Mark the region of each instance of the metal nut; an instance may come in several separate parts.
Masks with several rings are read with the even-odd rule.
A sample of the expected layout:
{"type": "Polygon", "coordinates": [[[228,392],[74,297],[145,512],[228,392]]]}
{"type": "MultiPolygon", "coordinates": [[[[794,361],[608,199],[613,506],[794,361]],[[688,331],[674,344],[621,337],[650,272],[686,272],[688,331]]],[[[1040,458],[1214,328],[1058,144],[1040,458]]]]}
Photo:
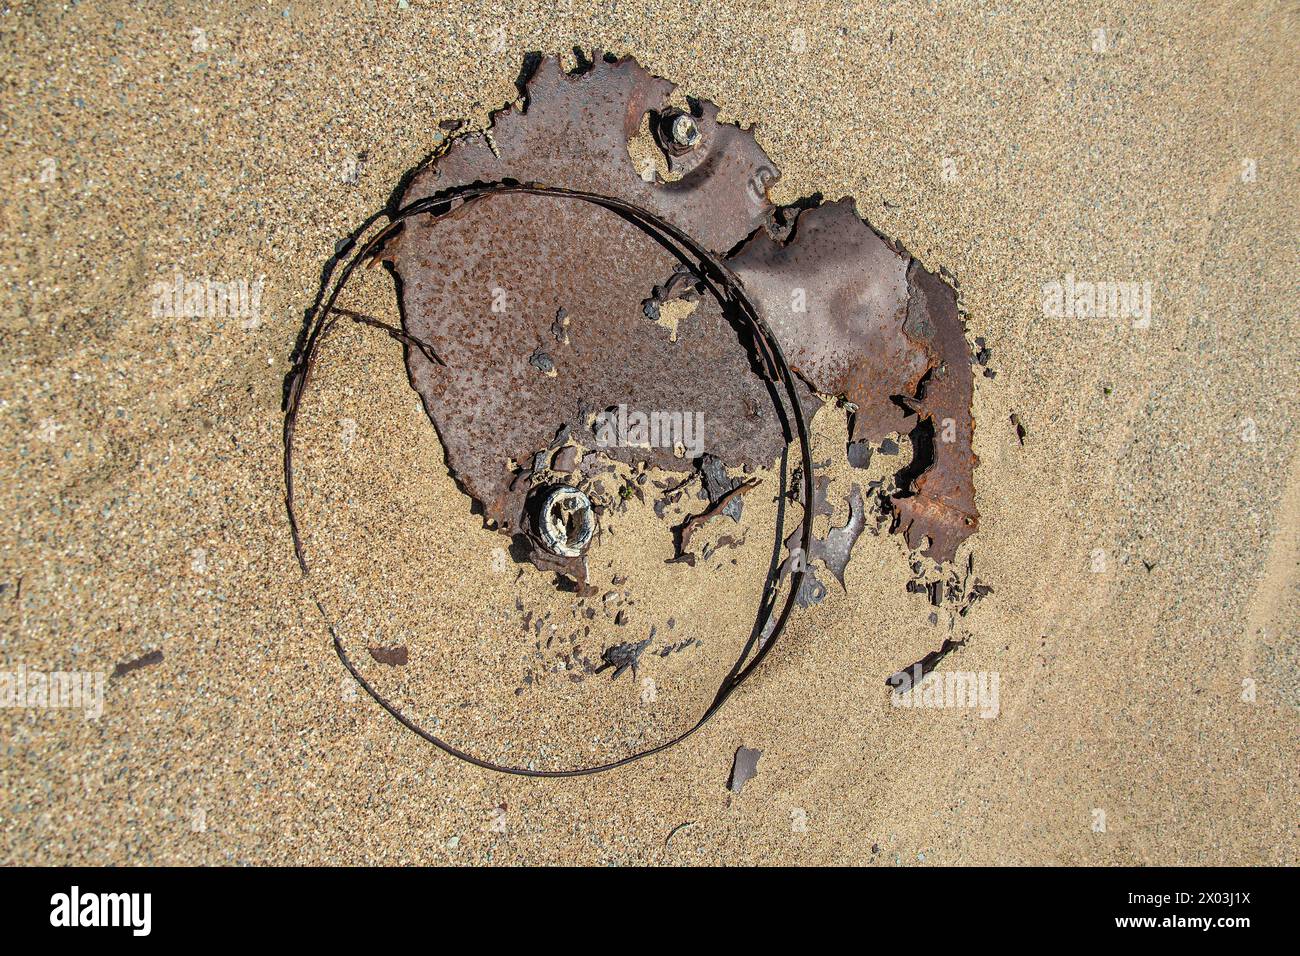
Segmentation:
{"type": "Polygon", "coordinates": [[[689,149],[700,143],[701,133],[693,117],[686,113],[676,113],[665,117],[665,126],[668,140],[675,146],[684,149],[689,149]]]}
{"type": "Polygon", "coordinates": [[[590,499],[581,491],[569,485],[560,485],[553,488],[547,495],[542,504],[538,519],[538,533],[546,548],[560,557],[579,557],[590,544],[595,528],[595,519],[590,499]]]}

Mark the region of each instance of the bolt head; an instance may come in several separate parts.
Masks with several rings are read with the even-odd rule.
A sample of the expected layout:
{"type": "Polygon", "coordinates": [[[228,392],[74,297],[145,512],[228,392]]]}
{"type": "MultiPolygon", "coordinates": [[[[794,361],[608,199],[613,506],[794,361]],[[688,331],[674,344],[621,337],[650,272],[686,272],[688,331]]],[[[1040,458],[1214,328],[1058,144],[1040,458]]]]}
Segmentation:
{"type": "Polygon", "coordinates": [[[562,557],[579,557],[590,544],[595,528],[595,518],[590,499],[581,491],[569,485],[560,485],[552,489],[543,501],[538,522],[538,531],[544,545],[552,553],[562,557]]]}
{"type": "Polygon", "coordinates": [[[672,122],[670,131],[673,142],[680,146],[687,147],[692,147],[698,143],[700,138],[700,132],[692,116],[683,113],[676,116],[672,122]]]}

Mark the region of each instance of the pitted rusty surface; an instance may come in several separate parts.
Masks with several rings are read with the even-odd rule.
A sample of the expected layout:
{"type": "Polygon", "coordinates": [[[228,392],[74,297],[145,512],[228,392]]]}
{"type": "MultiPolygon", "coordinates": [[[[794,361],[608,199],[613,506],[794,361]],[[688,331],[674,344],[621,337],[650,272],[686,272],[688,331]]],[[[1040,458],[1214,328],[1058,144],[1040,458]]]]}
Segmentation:
{"type": "MultiPolygon", "coordinates": [[[[692,108],[699,141],[690,149],[659,139],[673,181],[643,179],[627,149],[648,115],[652,130],[670,125],[672,85],[628,59],[607,60],[598,54],[585,71],[566,73],[557,57],[543,58],[525,82],[523,101],[495,113],[490,131],[460,136],[410,180],[400,205],[476,183],[509,181],[575,189],[624,201],[656,214],[717,254],[741,246],[729,262],[804,385],[809,417],[820,395],[841,396],[852,405],[850,440],[877,442],[927,421],[935,429],[934,462],[894,499],[895,527],[914,548],[929,539],[929,555],[946,561],[979,524],[974,504],[970,361],[953,289],[871,230],[848,199],[800,210],[785,240],[778,240],[766,188],[779,175],[749,131],[717,122],[717,107],[703,101],[692,108]]],[[[695,293],[693,279],[663,247],[618,215],[589,205],[510,194],[479,199],[440,217],[411,219],[382,252],[400,279],[405,331],[431,346],[445,367],[408,348],[410,375],[438,429],[454,475],[504,532],[526,530],[525,508],[534,458],[566,426],[576,441],[593,448],[592,415],[613,407],[705,413],[705,448],[730,467],[771,465],[783,441],[771,399],[745,347],[711,295],[695,293]],[[652,321],[661,304],[679,296],[698,302],[670,342],[668,330],[652,321]]],[[[694,465],[668,448],[602,448],[612,458],[682,471],[694,465]]]]}
{"type": "Polygon", "coordinates": [[[730,262],[780,344],[791,367],[819,392],[843,396],[854,405],[849,439],[878,442],[890,434],[910,432],[918,421],[930,420],[935,432],[933,462],[904,493],[890,499],[897,515],[896,528],[914,548],[929,538],[928,555],[943,562],[953,559],[957,547],[978,528],[972,475],[977,461],[971,449],[973,378],[969,353],[953,287],[881,239],[858,217],[851,199],[803,210],[794,222],[793,236],[783,244],[761,231],[751,238],[730,262]]]}
{"type": "Polygon", "coordinates": [[[725,253],[763,224],[773,210],[765,191],[780,175],[748,131],[717,121],[717,106],[702,100],[696,123],[701,141],[684,156],[667,156],[670,173],[681,176],[668,182],[646,182],[627,151],[646,114],[664,112],[676,84],[652,75],[629,57],[609,62],[598,51],[587,72],[567,73],[556,56],[543,59],[526,82],[524,107],[510,106],[494,115],[489,137],[479,132],[454,139],[442,155],[415,175],[401,199],[402,204],[476,182],[513,181],[586,191],[629,202],[658,215],[715,253],[725,253]]]}
{"type": "Polygon", "coordinates": [[[979,516],[974,499],[973,471],[978,462],[972,448],[973,426],[971,411],[973,380],[970,354],[952,286],[914,262],[907,275],[911,292],[906,331],[924,341],[932,354],[933,371],[923,384],[921,396],[910,405],[922,420],[929,419],[934,430],[933,463],[913,483],[909,493],[890,499],[897,516],[896,530],[903,532],[910,547],[918,547],[923,537],[931,541],[925,553],[939,562],[952,561],[958,546],[978,529],[979,516]]]}
{"type": "Polygon", "coordinates": [[[856,406],[850,439],[876,441],[911,428],[907,414],[890,399],[895,395],[912,396],[930,361],[924,345],[903,333],[908,303],[907,258],[890,247],[859,218],[851,198],[802,211],[795,222],[794,235],[783,245],[764,232],[756,233],[729,262],[778,340],[791,367],[821,394],[842,395],[856,406]]]}
{"type": "MultiPolygon", "coordinates": [[[[407,350],[410,375],[439,431],[451,469],[492,520],[505,531],[519,531],[534,453],[549,447],[567,425],[576,443],[595,448],[594,415],[622,404],[631,411],[677,412],[701,416],[703,448],[730,466],[768,466],[779,456],[784,440],[766,385],[750,368],[748,352],[712,295],[703,296],[694,312],[680,321],[674,343],[666,330],[645,315],[641,303],[678,261],[638,227],[592,204],[507,193],[461,205],[434,222],[429,216],[411,220],[384,252],[400,277],[404,320],[408,333],[430,344],[446,365],[436,365],[417,349],[407,350]]],[[[678,471],[693,470],[694,461],[668,447],[602,447],[610,458],[678,471]]]]}

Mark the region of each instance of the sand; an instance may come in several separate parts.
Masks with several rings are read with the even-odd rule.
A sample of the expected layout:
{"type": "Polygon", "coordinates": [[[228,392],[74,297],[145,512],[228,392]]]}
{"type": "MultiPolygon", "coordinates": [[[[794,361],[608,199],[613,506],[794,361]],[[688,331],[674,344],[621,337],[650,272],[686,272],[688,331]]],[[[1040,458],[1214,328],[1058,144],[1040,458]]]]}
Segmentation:
{"type": "MultiPolygon", "coordinates": [[[[0,660],[6,671],[100,673],[158,650],[163,660],[105,680],[101,716],[60,708],[0,708],[0,861],[7,863],[517,863],[650,864],[1299,863],[1297,755],[1300,751],[1300,459],[1296,442],[1298,331],[1295,312],[1297,9],[1282,3],[985,8],[981,5],[514,5],[410,4],[112,4],[14,9],[0,20],[4,43],[0,408],[3,536],[0,552],[0,660]],[[449,476],[391,341],[359,331],[332,340],[305,429],[336,458],[331,478],[305,458],[313,540],[334,574],[308,583],[295,566],[281,499],[279,403],[289,355],[333,242],[385,202],[402,175],[438,145],[440,120],[476,119],[512,98],[523,50],[564,51],[577,44],[628,54],[747,125],[784,173],[773,198],[853,196],[873,226],[958,283],[970,333],[989,342],[996,378],[976,382],[979,530],[965,548],[995,592],[953,625],[963,644],[942,668],[999,676],[999,710],[893,707],[883,679],[944,640],[923,595],[907,593],[908,553],[898,535],[866,535],[825,602],[798,614],[764,668],[706,729],[675,750],[604,776],[557,781],[510,778],[457,763],[397,726],[342,670],[314,599],[331,595],[349,641],[410,644],[416,662],[383,674],[389,691],[475,745],[558,765],[583,750],[609,753],[690,723],[738,638],[746,587],[764,549],[747,544],[717,593],[649,583],[635,610],[648,620],[679,600],[681,629],[705,644],[618,680],[552,681],[515,695],[534,643],[519,628],[513,599],[554,600],[534,578],[517,584],[449,476]],[[1043,285],[1066,279],[1150,283],[1150,323],[1044,314],[1043,285]],[[151,285],[187,276],[263,283],[257,316],[159,317],[151,285]],[[738,746],[762,749],[757,775],[737,794],[725,787],[738,746]],[[365,551],[385,559],[375,581],[357,577],[365,551]]],[[[391,290],[379,273],[354,290],[357,304],[391,314],[391,290]]],[[[843,419],[817,418],[819,448],[840,447],[843,419]]],[[[753,507],[755,543],[771,520],[753,507]]]]}

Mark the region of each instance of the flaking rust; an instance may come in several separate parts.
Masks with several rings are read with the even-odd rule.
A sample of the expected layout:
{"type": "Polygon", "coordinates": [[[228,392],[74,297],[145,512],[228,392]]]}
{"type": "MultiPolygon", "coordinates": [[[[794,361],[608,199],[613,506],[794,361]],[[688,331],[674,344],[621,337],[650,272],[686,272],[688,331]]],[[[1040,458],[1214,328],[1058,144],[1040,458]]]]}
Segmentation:
{"type": "Polygon", "coordinates": [[[891,434],[915,433],[919,424],[932,442],[933,461],[906,490],[890,499],[896,514],[895,527],[914,548],[929,540],[926,554],[941,562],[952,561],[959,545],[979,527],[972,479],[977,460],[971,448],[973,380],[970,353],[953,288],[897,247],[881,238],[857,215],[852,199],[847,199],[798,212],[791,237],[782,243],[765,232],[756,233],[731,261],[740,280],[750,292],[794,370],[818,393],[841,396],[851,404],[850,441],[879,442],[891,434]]]}
{"type": "MultiPolygon", "coordinates": [[[[739,518],[740,495],[756,485],[728,474],[772,466],[790,438],[773,407],[762,362],[720,302],[686,264],[633,222],[595,205],[509,192],[460,203],[456,191],[477,183],[514,183],[576,190],[626,202],[652,213],[718,256],[736,250],[727,261],[807,390],[809,409],[822,396],[839,396],[850,410],[850,440],[877,443],[892,435],[932,436],[929,466],[890,500],[898,533],[942,562],[978,527],[973,481],[972,365],[954,289],[862,222],[851,200],[777,211],[766,191],[780,175],[748,130],[718,122],[714,104],[692,100],[684,113],[671,100],[675,87],[630,60],[599,56],[569,73],[554,56],[534,61],[519,102],[494,114],[490,130],[460,135],[410,178],[399,205],[430,197],[448,200],[438,211],[410,219],[378,254],[397,276],[405,333],[427,348],[407,348],[409,375],[442,439],[449,468],[494,528],[532,541],[534,563],[586,585],[585,557],[544,552],[532,510],[557,461],[581,475],[591,460],[597,415],[618,408],[708,413],[702,450],[624,443],[600,446],[598,460],[682,472],[708,469],[711,506],[678,527],[678,556],[689,554],[690,534],[719,512],[739,518]],[[646,175],[629,154],[629,144],[649,120],[670,176],[646,175]],[[688,303],[666,328],[660,310],[675,299],[688,303]]],[[[865,525],[865,504],[854,486],[847,521],[814,550],[841,583],[852,548],[865,525]]]]}
{"type": "Polygon", "coordinates": [[[973,381],[970,354],[952,287],[913,261],[908,276],[910,294],[906,333],[926,343],[931,359],[930,370],[918,396],[907,403],[929,427],[934,461],[913,483],[909,493],[891,498],[897,517],[896,525],[911,547],[918,547],[924,538],[931,541],[926,553],[942,563],[953,560],[958,546],[978,529],[979,516],[974,499],[973,473],[978,460],[972,449],[974,424],[971,412],[973,381]]]}

